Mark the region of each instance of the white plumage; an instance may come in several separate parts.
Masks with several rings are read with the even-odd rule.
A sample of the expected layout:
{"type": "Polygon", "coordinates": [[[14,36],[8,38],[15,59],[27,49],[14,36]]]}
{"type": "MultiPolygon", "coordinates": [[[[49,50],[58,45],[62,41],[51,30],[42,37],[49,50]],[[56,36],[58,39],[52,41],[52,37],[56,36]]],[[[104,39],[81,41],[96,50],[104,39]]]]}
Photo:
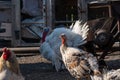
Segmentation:
{"type": "Polygon", "coordinates": [[[84,78],[86,78],[86,76],[88,76],[90,80],[90,71],[92,70],[94,73],[94,75],[100,75],[99,67],[97,63],[97,59],[90,53],[84,51],[77,48],[71,47],[68,46],[66,42],[67,42],[67,36],[65,34],[61,34],[61,39],[62,43],[60,47],[60,49],[62,56],[63,61],[66,67],[72,76],[74,76],[76,79],[81,80],[84,78]]]}
{"type": "Polygon", "coordinates": [[[20,75],[18,75],[12,72],[8,69],[3,70],[5,71],[0,72],[0,80],[26,80],[20,75]]]}
{"type": "MultiPolygon", "coordinates": [[[[86,39],[88,34],[88,30],[89,30],[87,23],[84,23],[82,21],[76,21],[75,25],[73,27],[70,28],[72,29],[72,32],[76,33],[82,36],[83,39],[86,39]]],[[[72,26],[72,25],[71,26],[72,26]]]]}
{"type": "Polygon", "coordinates": [[[105,70],[102,75],[103,76],[91,76],[92,80],[120,80],[120,69],[115,69],[117,70],[108,70],[110,71],[105,70]]]}
{"type": "Polygon", "coordinates": [[[22,76],[20,71],[18,62],[14,53],[8,49],[6,48],[4,48],[3,51],[2,56],[0,58],[0,80],[24,80],[24,77],[22,76]]]}
{"type": "Polygon", "coordinates": [[[62,58],[61,59],[61,54],[59,49],[61,44],[61,41],[59,37],[61,33],[65,33],[65,34],[68,38],[67,44],[70,46],[72,46],[76,47],[86,43],[86,40],[88,32],[89,28],[88,30],[88,25],[86,23],[84,24],[79,21],[76,21],[74,25],[72,25],[72,29],[62,28],[58,28],[54,29],[52,33],[46,37],[45,42],[44,40],[40,47],[40,51],[41,55],[47,59],[52,61],[53,65],[55,65],[56,70],[58,71],[62,68],[64,68],[64,66],[61,60],[62,58]]]}

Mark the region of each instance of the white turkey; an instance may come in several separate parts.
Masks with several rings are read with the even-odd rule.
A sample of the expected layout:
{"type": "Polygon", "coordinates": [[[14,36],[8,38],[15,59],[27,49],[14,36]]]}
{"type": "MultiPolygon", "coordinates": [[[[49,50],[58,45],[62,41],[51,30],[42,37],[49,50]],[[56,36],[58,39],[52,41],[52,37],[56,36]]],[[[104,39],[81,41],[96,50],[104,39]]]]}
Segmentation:
{"type": "Polygon", "coordinates": [[[85,79],[86,80],[90,80],[90,72],[93,71],[94,75],[95,75],[99,76],[101,73],[99,70],[99,68],[96,57],[95,57],[90,53],[87,52],[74,47],[69,47],[69,45],[67,43],[67,38],[68,38],[65,34],[61,34],[61,44],[60,49],[62,57],[63,63],[64,61],[65,66],[72,76],[76,78],[77,80],[81,80],[85,79]]]}
{"type": "Polygon", "coordinates": [[[61,44],[61,39],[60,41],[59,35],[62,33],[66,33],[64,34],[68,37],[67,44],[70,46],[78,47],[79,46],[86,43],[86,40],[88,32],[89,29],[87,24],[86,23],[82,23],[82,22],[78,20],[79,21],[76,21],[74,25],[73,24],[72,29],[62,28],[58,28],[54,29],[52,33],[47,36],[48,30],[49,29],[45,29],[43,33],[42,39],[42,43],[40,47],[40,51],[41,55],[47,59],[52,61],[52,64],[56,67],[54,68],[58,71],[65,68],[63,63],[62,61],[61,54],[59,49],[61,44]],[[79,31],[76,31],[77,30],[79,31]]]}
{"type": "Polygon", "coordinates": [[[92,80],[120,80],[120,69],[115,69],[117,70],[111,70],[107,71],[109,70],[104,70],[103,75],[102,73],[102,77],[95,76],[91,76],[92,80]]]}
{"type": "Polygon", "coordinates": [[[0,58],[0,80],[25,80],[23,76],[22,76],[20,71],[18,62],[14,53],[7,48],[3,48],[3,52],[1,57],[0,58]]]}

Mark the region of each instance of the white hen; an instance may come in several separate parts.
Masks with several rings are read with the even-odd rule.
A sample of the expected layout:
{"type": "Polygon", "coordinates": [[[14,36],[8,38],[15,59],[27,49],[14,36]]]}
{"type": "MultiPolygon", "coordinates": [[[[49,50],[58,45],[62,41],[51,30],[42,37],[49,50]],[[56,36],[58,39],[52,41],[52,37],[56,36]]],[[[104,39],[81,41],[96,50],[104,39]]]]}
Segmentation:
{"type": "Polygon", "coordinates": [[[1,57],[0,58],[0,80],[24,80],[24,79],[20,72],[19,65],[16,58],[15,54],[13,52],[6,48],[3,48],[3,52],[1,57]]]}
{"type": "Polygon", "coordinates": [[[78,80],[83,80],[85,77],[85,80],[90,80],[90,71],[92,70],[94,73],[94,75],[99,75],[101,74],[98,68],[99,68],[98,64],[97,63],[97,59],[90,53],[84,51],[77,48],[71,47],[68,46],[66,42],[67,42],[67,38],[65,34],[61,34],[61,38],[62,44],[61,42],[60,50],[62,55],[62,59],[65,65],[65,66],[73,77],[74,77],[78,80]]]}
{"type": "Polygon", "coordinates": [[[43,31],[42,43],[40,47],[40,51],[41,55],[47,59],[52,61],[53,65],[55,65],[56,70],[59,71],[60,69],[64,69],[64,66],[61,60],[62,58],[61,59],[61,54],[59,49],[61,44],[61,40],[60,40],[59,36],[61,33],[65,33],[65,34],[68,38],[67,44],[70,46],[72,46],[76,47],[86,43],[86,40],[88,32],[89,29],[87,24],[85,23],[86,24],[82,24],[80,21],[76,21],[74,25],[73,24],[73,28],[74,28],[73,31],[71,29],[63,28],[58,28],[54,29],[52,33],[50,35],[46,36],[48,31],[48,30],[45,29],[44,33],[43,31]],[[75,30],[79,30],[80,31],[76,31],[74,30],[76,27],[77,29],[75,30]]]}

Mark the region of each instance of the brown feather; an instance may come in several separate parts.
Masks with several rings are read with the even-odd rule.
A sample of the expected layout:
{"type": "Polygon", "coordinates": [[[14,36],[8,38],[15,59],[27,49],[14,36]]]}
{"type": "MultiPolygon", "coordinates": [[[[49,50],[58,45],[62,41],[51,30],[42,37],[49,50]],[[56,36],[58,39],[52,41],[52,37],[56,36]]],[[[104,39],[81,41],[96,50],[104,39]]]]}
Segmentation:
{"type": "Polygon", "coordinates": [[[76,61],[69,63],[68,66],[69,69],[75,68],[78,64],[78,62],[76,61]]]}
{"type": "Polygon", "coordinates": [[[80,66],[87,71],[90,69],[86,64],[88,64],[83,60],[81,61],[80,62],[80,66]]]}

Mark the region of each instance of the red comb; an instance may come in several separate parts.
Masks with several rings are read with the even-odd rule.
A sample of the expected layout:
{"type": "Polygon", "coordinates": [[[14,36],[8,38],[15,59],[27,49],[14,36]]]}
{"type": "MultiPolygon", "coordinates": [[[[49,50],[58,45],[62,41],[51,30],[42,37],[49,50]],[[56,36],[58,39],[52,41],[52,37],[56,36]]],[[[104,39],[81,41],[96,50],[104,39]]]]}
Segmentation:
{"type": "Polygon", "coordinates": [[[7,47],[3,48],[2,50],[4,54],[3,53],[3,57],[5,60],[9,60],[7,59],[11,56],[11,52],[7,49],[7,47]]]}
{"type": "Polygon", "coordinates": [[[4,52],[8,51],[7,50],[7,47],[5,47],[1,50],[4,52]]]}

